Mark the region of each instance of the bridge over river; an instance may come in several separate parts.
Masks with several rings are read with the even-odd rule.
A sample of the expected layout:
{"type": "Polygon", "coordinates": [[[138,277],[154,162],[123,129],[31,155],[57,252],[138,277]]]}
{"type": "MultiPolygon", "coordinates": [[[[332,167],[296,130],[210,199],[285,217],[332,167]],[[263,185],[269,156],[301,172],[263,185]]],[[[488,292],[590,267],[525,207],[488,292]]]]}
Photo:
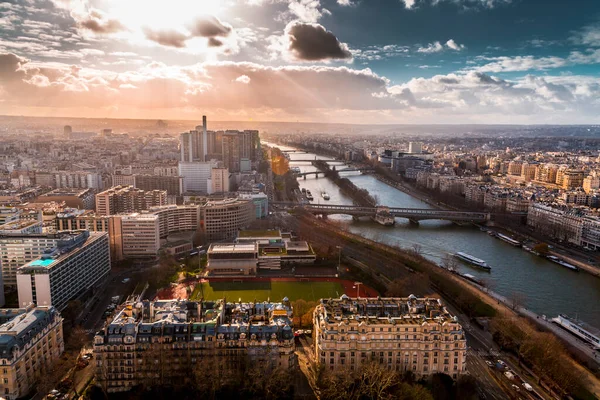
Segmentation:
{"type": "Polygon", "coordinates": [[[276,202],[271,204],[281,209],[301,209],[316,215],[321,215],[344,214],[356,217],[366,216],[375,217],[377,212],[388,211],[394,217],[405,218],[415,223],[422,220],[445,220],[455,222],[485,222],[490,220],[490,213],[431,209],[406,208],[384,207],[367,207],[347,205],[319,204],[308,204],[300,205],[296,203],[278,203],[276,202]]]}

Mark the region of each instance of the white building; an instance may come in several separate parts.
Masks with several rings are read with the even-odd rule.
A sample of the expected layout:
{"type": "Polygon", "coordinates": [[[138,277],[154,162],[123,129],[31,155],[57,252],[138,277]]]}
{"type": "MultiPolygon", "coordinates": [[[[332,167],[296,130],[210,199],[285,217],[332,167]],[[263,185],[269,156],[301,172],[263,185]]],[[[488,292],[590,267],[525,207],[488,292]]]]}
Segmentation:
{"type": "Polygon", "coordinates": [[[208,182],[212,175],[212,169],[215,165],[210,162],[183,162],[179,162],[179,175],[183,177],[183,192],[195,192],[208,193],[208,182]]]}
{"type": "Polygon", "coordinates": [[[121,229],[122,251],[124,257],[155,257],[160,249],[160,231],[159,216],[155,214],[141,214],[136,213],[128,215],[121,216],[121,229]]]}
{"type": "Polygon", "coordinates": [[[209,189],[208,194],[217,193],[229,192],[230,184],[229,175],[229,170],[226,168],[212,168],[209,189]]]}
{"type": "Polygon", "coordinates": [[[34,304],[41,306],[53,306],[60,310],[64,309],[70,300],[80,297],[95,285],[111,271],[110,254],[108,234],[82,231],[66,240],[58,243],[57,247],[46,249],[42,257],[24,265],[17,270],[17,285],[19,304],[22,308],[34,304]]]}
{"type": "Polygon", "coordinates": [[[422,143],[420,142],[409,142],[409,144],[408,153],[417,154],[423,153],[422,152],[422,143]]]}

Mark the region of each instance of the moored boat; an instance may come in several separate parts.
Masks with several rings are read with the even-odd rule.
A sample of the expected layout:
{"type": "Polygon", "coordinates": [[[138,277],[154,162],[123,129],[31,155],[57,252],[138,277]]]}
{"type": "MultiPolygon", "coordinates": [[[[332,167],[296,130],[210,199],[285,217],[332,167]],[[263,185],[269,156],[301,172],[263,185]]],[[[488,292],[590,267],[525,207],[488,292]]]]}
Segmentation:
{"type": "Polygon", "coordinates": [[[520,247],[522,245],[521,242],[518,241],[506,235],[499,233],[498,232],[495,236],[501,240],[502,240],[516,247],[520,247]]]}
{"type": "Polygon", "coordinates": [[[491,268],[485,261],[465,253],[461,252],[457,252],[454,256],[470,264],[489,271],[491,268]]]}
{"type": "Polygon", "coordinates": [[[562,266],[576,272],[580,271],[579,270],[579,268],[555,256],[550,255],[546,257],[546,258],[551,261],[562,266]]]}
{"type": "Polygon", "coordinates": [[[391,226],[395,224],[395,219],[393,215],[389,212],[389,208],[387,207],[378,207],[375,215],[372,219],[382,225],[387,226],[391,226]]]}
{"type": "Polygon", "coordinates": [[[569,331],[580,338],[593,345],[595,349],[600,349],[600,330],[585,323],[569,317],[564,314],[559,314],[559,316],[555,318],[552,318],[552,322],[557,324],[569,331]]]}

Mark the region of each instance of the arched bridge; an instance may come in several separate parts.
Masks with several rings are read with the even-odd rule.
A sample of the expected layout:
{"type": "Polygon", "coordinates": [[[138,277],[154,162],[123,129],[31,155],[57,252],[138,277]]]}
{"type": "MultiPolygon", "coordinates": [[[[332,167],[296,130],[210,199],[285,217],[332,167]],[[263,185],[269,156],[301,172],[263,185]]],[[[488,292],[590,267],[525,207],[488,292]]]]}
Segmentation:
{"type": "MultiPolygon", "coordinates": [[[[347,167],[349,168],[340,169],[336,171],[339,172],[369,172],[374,171],[374,169],[369,167],[363,168],[347,167]]],[[[323,175],[326,173],[323,171],[312,171],[310,172],[306,172],[296,173],[295,175],[299,177],[303,177],[306,178],[306,176],[311,175],[315,175],[317,178],[319,175],[323,175]]]]}
{"type": "MultiPolygon", "coordinates": [[[[417,223],[422,220],[446,220],[456,222],[484,222],[490,220],[490,214],[483,212],[473,212],[430,209],[404,208],[396,208],[390,207],[387,208],[392,216],[396,217],[409,219],[412,222],[417,223]]],[[[275,206],[286,209],[298,208],[309,212],[318,215],[346,214],[355,217],[366,216],[375,217],[379,208],[371,207],[352,206],[344,205],[322,204],[311,204],[299,205],[295,203],[271,203],[275,206]]]]}

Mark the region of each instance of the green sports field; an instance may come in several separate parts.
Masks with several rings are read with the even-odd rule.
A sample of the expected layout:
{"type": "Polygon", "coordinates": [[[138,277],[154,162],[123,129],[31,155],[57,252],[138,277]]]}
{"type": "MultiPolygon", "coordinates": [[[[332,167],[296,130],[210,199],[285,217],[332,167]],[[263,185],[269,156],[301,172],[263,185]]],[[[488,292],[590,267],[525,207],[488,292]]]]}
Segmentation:
{"type": "Polygon", "coordinates": [[[288,297],[290,301],[301,299],[309,301],[316,301],[322,298],[340,297],[344,292],[343,286],[337,282],[308,282],[252,281],[244,281],[242,282],[212,282],[198,283],[191,297],[192,301],[202,298],[206,300],[213,300],[220,299],[224,297],[229,301],[237,301],[241,298],[242,301],[265,301],[269,299],[272,301],[281,301],[284,297],[288,297]]]}

